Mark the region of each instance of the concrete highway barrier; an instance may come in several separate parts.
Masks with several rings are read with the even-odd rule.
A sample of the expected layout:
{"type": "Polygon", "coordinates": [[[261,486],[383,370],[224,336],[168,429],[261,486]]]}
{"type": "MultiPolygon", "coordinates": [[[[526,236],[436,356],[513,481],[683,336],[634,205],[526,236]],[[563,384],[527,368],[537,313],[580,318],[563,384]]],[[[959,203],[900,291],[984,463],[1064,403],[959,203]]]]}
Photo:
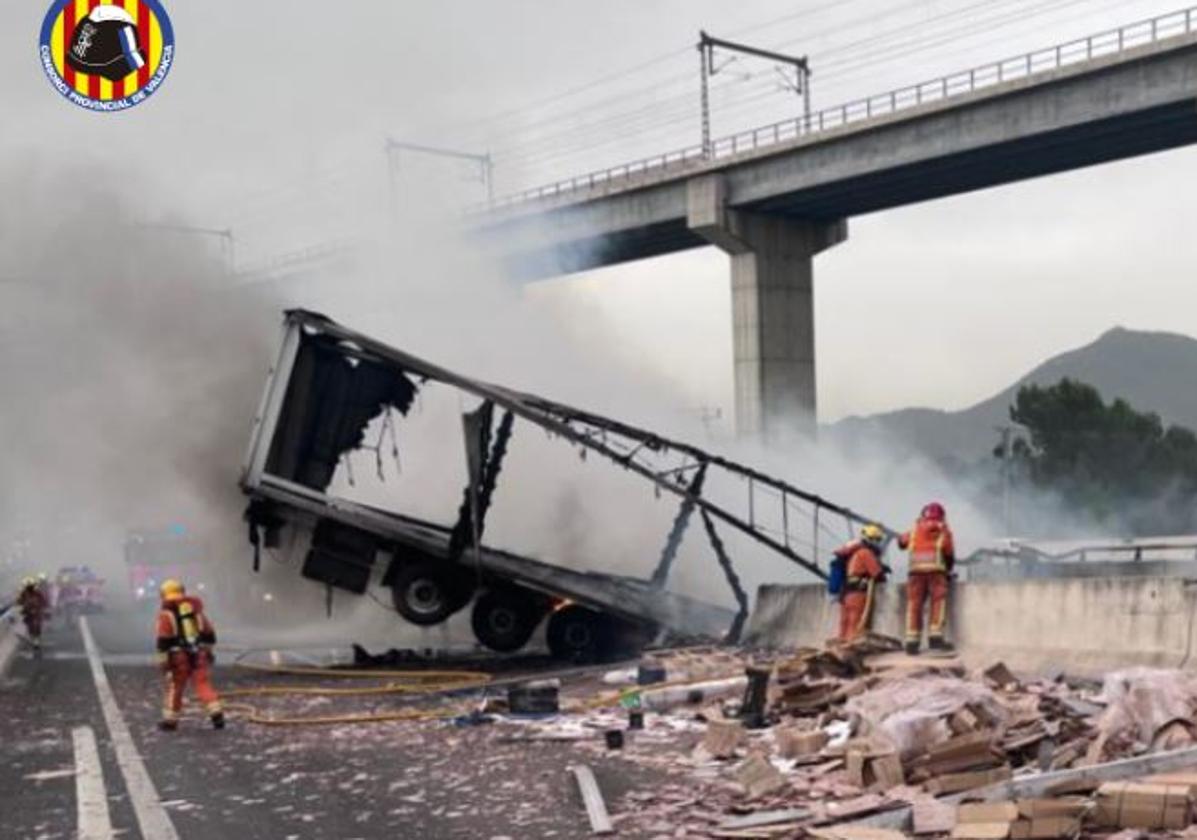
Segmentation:
{"type": "MultiPolygon", "coordinates": [[[[970,666],[1001,660],[1012,668],[1041,672],[1096,673],[1133,665],[1197,668],[1197,581],[1183,577],[1126,577],[1069,578],[953,583],[947,634],[970,666]]],[[[820,585],[785,586],[762,585],[746,636],[749,644],[784,647],[818,646],[834,635],[838,608],[820,585]]],[[[900,638],[904,635],[905,585],[891,582],[879,587],[874,608],[873,631],[900,638]]]]}

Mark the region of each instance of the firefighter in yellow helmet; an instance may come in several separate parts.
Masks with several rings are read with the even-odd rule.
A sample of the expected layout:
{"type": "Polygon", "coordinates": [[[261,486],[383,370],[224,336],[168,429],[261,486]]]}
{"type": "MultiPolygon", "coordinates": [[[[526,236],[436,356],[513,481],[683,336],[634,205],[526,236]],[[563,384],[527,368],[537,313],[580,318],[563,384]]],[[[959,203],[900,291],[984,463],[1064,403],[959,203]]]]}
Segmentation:
{"type": "Polygon", "coordinates": [[[840,612],[839,641],[851,642],[866,634],[870,626],[876,584],[884,580],[886,571],[881,559],[886,539],[885,531],[877,524],[867,524],[862,529],[860,538],[849,543],[835,552],[836,560],[845,564],[844,588],[840,598],[840,612]]]}
{"type": "Polygon", "coordinates": [[[213,650],[216,643],[215,629],[205,613],[202,601],[196,597],[188,596],[182,583],[176,580],[168,580],[161,585],[161,606],[157,621],[157,649],[166,684],[162,719],[159,725],[165,732],[177,729],[185,689],[188,681],[194,681],[195,692],[216,729],[224,729],[225,720],[220,700],[210,681],[210,673],[214,661],[213,650]]]}

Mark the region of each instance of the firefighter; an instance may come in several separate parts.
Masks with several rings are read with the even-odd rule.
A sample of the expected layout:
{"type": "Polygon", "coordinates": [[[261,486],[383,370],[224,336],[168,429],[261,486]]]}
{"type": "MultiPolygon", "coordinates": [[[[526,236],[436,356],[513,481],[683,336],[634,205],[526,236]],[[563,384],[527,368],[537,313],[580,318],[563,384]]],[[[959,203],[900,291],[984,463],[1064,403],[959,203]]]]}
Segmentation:
{"type": "Polygon", "coordinates": [[[21,609],[22,617],[28,636],[35,649],[40,649],[42,630],[48,608],[47,599],[36,578],[30,577],[24,580],[17,602],[21,609]]]}
{"type": "Polygon", "coordinates": [[[886,569],[880,560],[885,540],[885,531],[877,524],[867,524],[862,529],[860,539],[847,544],[835,552],[837,558],[845,563],[844,587],[840,603],[839,641],[851,642],[865,633],[870,627],[875,586],[884,580],[886,569]]]}
{"type": "Polygon", "coordinates": [[[929,601],[928,630],[928,646],[930,650],[943,651],[953,650],[944,637],[950,574],[955,562],[953,535],[947,523],[945,507],[936,501],[925,505],[913,528],[898,537],[899,546],[909,552],[909,572],[907,586],[907,615],[905,641],[905,652],[914,656],[919,652],[922,634],[924,603],[929,601]]]}
{"type": "Polygon", "coordinates": [[[160,590],[162,602],[157,621],[157,649],[166,684],[162,719],[158,727],[165,731],[176,731],[182,706],[184,691],[189,680],[193,680],[196,693],[215,729],[224,729],[225,719],[219,697],[210,681],[210,672],[214,661],[213,648],[216,643],[216,634],[199,598],[187,596],[183,584],[176,580],[166,580],[160,590]]]}

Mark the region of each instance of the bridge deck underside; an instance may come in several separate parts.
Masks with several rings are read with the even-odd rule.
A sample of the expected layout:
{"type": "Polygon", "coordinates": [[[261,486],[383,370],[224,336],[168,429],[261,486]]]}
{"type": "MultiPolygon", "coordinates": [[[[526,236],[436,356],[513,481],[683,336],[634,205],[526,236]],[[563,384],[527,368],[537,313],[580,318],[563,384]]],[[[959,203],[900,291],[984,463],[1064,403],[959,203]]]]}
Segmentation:
{"type": "MultiPolygon", "coordinates": [[[[954,195],[1197,143],[1197,104],[1192,99],[1141,111],[912,163],[887,168],[741,205],[743,209],[812,220],[834,220],[954,195]]],[[[674,218],[561,242],[556,246],[512,256],[511,268],[517,275],[531,278],[578,271],[706,246],[707,242],[688,228],[685,216],[680,213],[674,218]]],[[[677,183],[646,188],[650,190],[678,190],[677,183]]],[[[555,212],[569,214],[572,208],[564,208],[555,212]]]]}

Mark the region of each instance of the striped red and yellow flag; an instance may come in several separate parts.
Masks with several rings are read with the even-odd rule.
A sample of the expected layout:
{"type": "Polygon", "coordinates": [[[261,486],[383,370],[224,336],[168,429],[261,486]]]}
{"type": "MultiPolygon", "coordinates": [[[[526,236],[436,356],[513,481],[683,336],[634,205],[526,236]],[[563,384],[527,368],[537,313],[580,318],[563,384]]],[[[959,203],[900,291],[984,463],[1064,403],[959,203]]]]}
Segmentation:
{"type": "Polygon", "coordinates": [[[159,68],[163,53],[163,35],[160,22],[150,6],[140,0],[67,0],[55,21],[52,32],[52,55],[55,68],[66,84],[82,95],[101,101],[111,101],[130,96],[146,86],[159,68]],[[66,54],[73,40],[77,24],[89,15],[93,9],[101,5],[122,6],[137,23],[138,39],[142,54],[148,59],[144,67],[115,82],[94,75],[75,72],[66,61],[66,54]]]}

